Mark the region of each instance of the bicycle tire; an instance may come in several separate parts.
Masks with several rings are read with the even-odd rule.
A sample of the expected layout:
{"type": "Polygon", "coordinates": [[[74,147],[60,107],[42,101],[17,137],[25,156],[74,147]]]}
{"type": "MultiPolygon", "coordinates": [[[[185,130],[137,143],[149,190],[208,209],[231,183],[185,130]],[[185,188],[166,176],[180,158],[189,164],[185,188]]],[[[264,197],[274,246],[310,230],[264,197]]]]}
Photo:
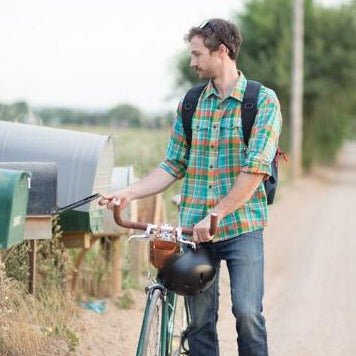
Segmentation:
{"type": "Polygon", "coordinates": [[[176,295],[173,318],[172,337],[171,335],[170,356],[177,356],[187,354],[188,347],[186,338],[184,336],[189,324],[189,313],[187,307],[187,303],[184,296],[176,295]]]}
{"type": "Polygon", "coordinates": [[[161,339],[162,327],[163,303],[162,292],[160,289],[155,289],[152,294],[148,297],[144,319],[142,325],[140,337],[137,351],[136,356],[161,356],[162,348],[162,343],[161,339]]]}

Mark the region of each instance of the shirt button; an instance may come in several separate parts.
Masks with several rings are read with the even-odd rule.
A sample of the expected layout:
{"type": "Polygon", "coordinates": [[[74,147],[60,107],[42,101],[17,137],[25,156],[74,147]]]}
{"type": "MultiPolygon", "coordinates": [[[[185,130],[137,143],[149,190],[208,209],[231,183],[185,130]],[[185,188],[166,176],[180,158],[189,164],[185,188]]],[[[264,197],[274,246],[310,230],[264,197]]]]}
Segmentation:
{"type": "Polygon", "coordinates": [[[214,166],[212,165],[210,165],[211,170],[214,166]]]}
{"type": "Polygon", "coordinates": [[[213,128],[216,129],[217,127],[217,125],[213,125],[213,128]]]}
{"type": "Polygon", "coordinates": [[[212,189],[212,185],[209,185],[209,189],[212,189]]]}
{"type": "Polygon", "coordinates": [[[213,144],[209,147],[214,148],[214,145],[213,144]]]}

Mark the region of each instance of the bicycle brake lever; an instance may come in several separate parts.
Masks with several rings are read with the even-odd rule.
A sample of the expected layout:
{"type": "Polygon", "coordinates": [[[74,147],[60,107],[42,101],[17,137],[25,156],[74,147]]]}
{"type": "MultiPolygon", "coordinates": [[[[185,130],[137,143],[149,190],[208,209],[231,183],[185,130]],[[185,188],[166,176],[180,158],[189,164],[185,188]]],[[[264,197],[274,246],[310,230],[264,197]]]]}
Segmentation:
{"type": "Polygon", "coordinates": [[[176,229],[177,233],[177,241],[183,244],[185,244],[192,247],[194,249],[196,249],[196,243],[192,241],[184,239],[182,236],[182,229],[183,228],[179,227],[176,229]]]}
{"type": "Polygon", "coordinates": [[[129,237],[127,241],[130,243],[132,240],[137,239],[146,240],[148,239],[148,235],[147,237],[146,233],[139,235],[133,235],[129,237]]]}
{"type": "Polygon", "coordinates": [[[152,224],[147,224],[147,226],[146,230],[143,234],[133,235],[128,238],[128,242],[131,242],[131,240],[136,239],[140,239],[145,240],[149,239],[153,229],[157,228],[157,226],[152,224]]]}

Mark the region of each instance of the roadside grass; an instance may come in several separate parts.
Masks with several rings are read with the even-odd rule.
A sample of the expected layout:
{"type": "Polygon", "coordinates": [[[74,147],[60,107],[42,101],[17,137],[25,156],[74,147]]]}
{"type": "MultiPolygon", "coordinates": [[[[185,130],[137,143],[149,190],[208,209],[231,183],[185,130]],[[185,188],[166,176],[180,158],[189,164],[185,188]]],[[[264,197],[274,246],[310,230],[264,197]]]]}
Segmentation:
{"type": "Polygon", "coordinates": [[[46,350],[46,346],[53,343],[53,338],[57,338],[62,340],[64,344],[64,352],[75,350],[77,343],[75,332],[75,317],[77,312],[77,308],[74,302],[63,290],[60,286],[55,287],[54,284],[49,288],[39,283],[35,298],[28,294],[24,284],[20,281],[6,277],[4,265],[0,266],[0,355],[37,355],[46,350]]]}
{"type": "Polygon", "coordinates": [[[56,218],[54,220],[53,239],[37,241],[37,277],[35,295],[29,295],[27,290],[28,282],[28,264],[29,240],[5,252],[1,252],[2,262],[0,266],[0,355],[43,355],[53,354],[47,350],[55,344],[57,349],[64,354],[75,349],[79,341],[75,333],[76,325],[76,317],[78,308],[68,290],[69,272],[72,268],[67,252],[59,240],[61,233],[56,218]]]}
{"type": "Polygon", "coordinates": [[[46,334],[38,325],[40,325],[33,308],[33,300],[25,292],[23,286],[17,281],[8,279],[5,274],[3,264],[0,268],[0,355],[25,355],[26,353],[35,355],[41,347],[45,344],[46,334]]]}

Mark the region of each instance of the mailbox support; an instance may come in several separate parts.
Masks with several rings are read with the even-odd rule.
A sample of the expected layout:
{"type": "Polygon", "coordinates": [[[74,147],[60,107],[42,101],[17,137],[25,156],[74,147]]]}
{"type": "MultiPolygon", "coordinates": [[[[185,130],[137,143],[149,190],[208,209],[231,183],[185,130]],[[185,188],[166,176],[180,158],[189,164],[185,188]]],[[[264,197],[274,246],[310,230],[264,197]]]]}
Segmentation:
{"type": "Polygon", "coordinates": [[[28,288],[29,294],[34,295],[35,291],[36,283],[36,265],[37,245],[37,240],[30,240],[29,262],[29,284],[28,288]]]}
{"type": "Polygon", "coordinates": [[[112,266],[111,285],[111,289],[110,293],[112,298],[116,298],[120,296],[122,292],[122,287],[121,264],[121,245],[120,236],[116,236],[112,238],[112,249],[113,247],[112,256],[112,266]]]}

